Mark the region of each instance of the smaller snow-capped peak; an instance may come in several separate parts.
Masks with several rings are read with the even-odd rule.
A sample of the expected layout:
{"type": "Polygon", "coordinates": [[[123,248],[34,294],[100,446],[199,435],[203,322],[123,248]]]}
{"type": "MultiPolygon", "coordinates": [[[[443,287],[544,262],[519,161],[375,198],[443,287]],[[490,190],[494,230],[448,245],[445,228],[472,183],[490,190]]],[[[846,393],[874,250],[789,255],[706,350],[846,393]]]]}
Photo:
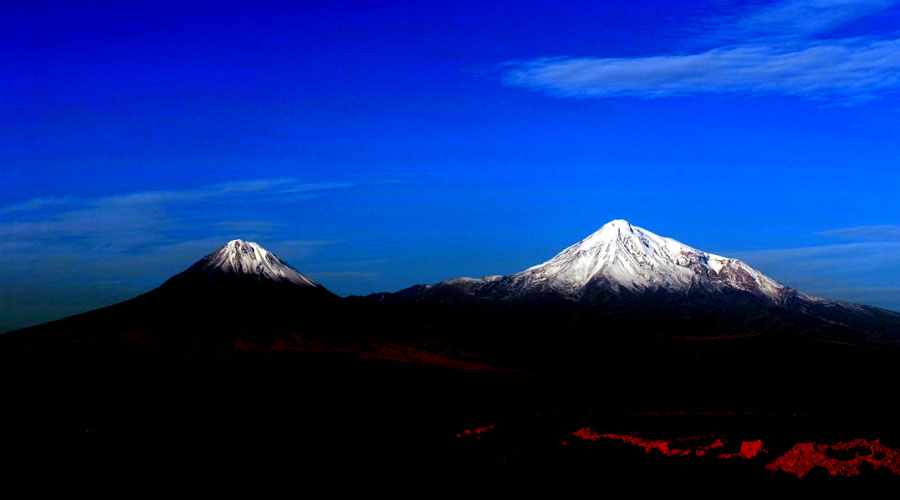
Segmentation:
{"type": "Polygon", "coordinates": [[[274,254],[254,242],[249,242],[239,239],[227,242],[223,247],[197,263],[203,272],[211,272],[218,271],[226,274],[254,276],[260,280],[264,279],[281,282],[287,282],[297,285],[310,287],[321,288],[321,285],[306,277],[274,254]]]}
{"type": "Polygon", "coordinates": [[[662,237],[620,219],[611,221],[583,240],[569,247],[549,261],[510,276],[519,287],[549,289],[569,295],[576,295],[590,283],[602,283],[616,290],[641,291],[651,289],[688,290],[694,287],[713,288],[727,287],[750,292],[778,302],[785,287],[740,261],[704,252],[670,238],[662,237]]]}

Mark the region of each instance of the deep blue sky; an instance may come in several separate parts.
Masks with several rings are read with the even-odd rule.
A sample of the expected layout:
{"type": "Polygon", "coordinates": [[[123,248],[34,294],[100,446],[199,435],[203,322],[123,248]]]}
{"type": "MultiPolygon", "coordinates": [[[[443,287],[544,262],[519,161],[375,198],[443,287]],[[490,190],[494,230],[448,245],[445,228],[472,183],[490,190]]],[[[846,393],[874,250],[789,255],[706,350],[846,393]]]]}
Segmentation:
{"type": "Polygon", "coordinates": [[[381,2],[109,2],[30,2],[0,7],[0,332],[127,299],[153,287],[234,237],[256,241],[339,294],[364,294],[456,277],[514,272],[541,262],[617,217],[707,251],[741,258],[784,283],[814,294],[900,309],[900,3],[891,0],[683,1],[571,2],[381,2]]]}

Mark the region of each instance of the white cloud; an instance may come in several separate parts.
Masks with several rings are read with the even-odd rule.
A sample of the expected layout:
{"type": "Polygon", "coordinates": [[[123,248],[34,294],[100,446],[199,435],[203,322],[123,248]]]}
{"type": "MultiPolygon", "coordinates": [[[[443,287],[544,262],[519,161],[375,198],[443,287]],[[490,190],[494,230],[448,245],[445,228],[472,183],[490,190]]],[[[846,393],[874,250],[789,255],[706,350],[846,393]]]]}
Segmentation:
{"type": "Polygon", "coordinates": [[[897,0],[792,0],[783,2],[777,2],[767,7],[751,13],[740,19],[734,25],[725,27],[738,35],[749,36],[774,36],[801,37],[823,33],[854,20],[874,14],[897,4],[897,0]]]}
{"type": "Polygon", "coordinates": [[[863,99],[900,89],[900,40],[859,40],[853,39],[801,45],[788,48],[767,45],[720,48],[696,54],[655,56],[639,58],[550,58],[521,63],[509,63],[505,81],[510,85],[543,90],[556,95],[576,97],[612,97],[621,96],[658,97],[699,94],[779,94],[818,98],[863,99]]]}
{"type": "Polygon", "coordinates": [[[716,38],[731,40],[727,45],[692,53],[650,55],[641,57],[548,57],[525,61],[510,61],[502,65],[503,81],[508,85],[539,90],[560,97],[630,97],[653,98],[688,95],[787,95],[813,99],[834,99],[849,105],[900,90],[900,40],[895,36],[822,39],[809,39],[814,35],[894,5],[896,0],[794,0],[776,4],[722,25],[716,38]]]}

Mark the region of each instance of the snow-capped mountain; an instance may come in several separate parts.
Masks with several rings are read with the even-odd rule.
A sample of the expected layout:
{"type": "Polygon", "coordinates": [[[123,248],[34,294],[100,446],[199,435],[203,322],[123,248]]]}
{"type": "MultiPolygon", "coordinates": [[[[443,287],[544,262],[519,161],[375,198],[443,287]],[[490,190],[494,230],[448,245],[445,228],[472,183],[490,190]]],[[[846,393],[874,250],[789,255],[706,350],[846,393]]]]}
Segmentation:
{"type": "Polygon", "coordinates": [[[487,307],[492,312],[483,317],[503,317],[512,323],[527,317],[529,322],[549,322],[554,325],[579,324],[632,332],[640,323],[645,331],[658,332],[678,324],[680,335],[714,335],[788,331],[853,341],[863,338],[879,341],[895,341],[900,331],[900,314],[876,308],[811,296],[781,284],[739,260],[708,253],[633,225],[624,220],[613,220],[583,240],[567,248],[546,262],[510,275],[452,279],[432,285],[419,285],[391,294],[377,294],[366,298],[369,302],[395,304],[399,307],[421,305],[462,310],[470,306],[487,307]]]}
{"type": "Polygon", "coordinates": [[[213,276],[219,274],[248,277],[261,281],[283,282],[305,287],[322,288],[319,284],[305,276],[275,255],[256,243],[237,239],[228,242],[219,249],[199,261],[189,268],[187,272],[193,272],[213,276]]]}
{"type": "Polygon", "coordinates": [[[569,247],[548,261],[506,278],[505,286],[514,292],[531,293],[535,291],[553,292],[577,299],[587,287],[603,287],[615,291],[641,292],[659,289],[676,292],[685,292],[699,288],[711,291],[728,288],[747,292],[774,302],[781,302],[787,288],[741,261],[704,252],[669,238],[662,237],[622,220],[613,220],[583,240],[569,247]]]}
{"type": "Polygon", "coordinates": [[[290,293],[313,293],[334,296],[327,289],[301,273],[274,254],[256,243],[237,239],[227,243],[166,282],[160,289],[183,288],[190,290],[205,290],[210,293],[227,294],[235,287],[257,290],[286,290],[290,293]]]}
{"type": "Polygon", "coordinates": [[[880,315],[889,312],[845,302],[829,300],[806,294],[781,284],[740,260],[704,252],[670,238],[664,237],[620,219],[611,221],[583,240],[565,249],[550,260],[517,273],[503,276],[495,275],[478,278],[457,278],[431,285],[420,285],[398,292],[395,296],[421,302],[436,302],[452,303],[458,300],[495,301],[539,300],[551,298],[585,304],[631,301],[638,297],[665,297],[668,303],[691,296],[690,307],[701,310],[714,304],[721,310],[727,310],[729,302],[739,297],[756,302],[759,307],[787,307],[804,313],[835,320],[835,314],[847,312],[880,315]]]}
{"type": "MultiPolygon", "coordinates": [[[[144,345],[172,353],[202,353],[219,355],[249,349],[267,349],[274,343],[283,341],[276,338],[279,332],[288,331],[310,335],[329,331],[337,322],[340,299],[325,288],[302,274],[283,260],[258,244],[234,239],[193,264],[158,287],[127,301],[36,327],[18,336],[7,337],[7,344],[18,342],[19,349],[43,349],[79,345],[144,345]]],[[[0,342],[0,354],[4,344],[0,342]]]]}
{"type": "Polygon", "coordinates": [[[633,225],[624,220],[613,220],[583,240],[567,248],[550,260],[515,274],[480,278],[459,278],[438,283],[436,288],[453,288],[468,293],[508,299],[539,294],[553,294],[573,300],[581,299],[587,292],[602,289],[615,293],[641,294],[646,292],[661,291],[679,293],[728,290],[746,292],[772,303],[781,303],[788,297],[798,296],[798,292],[782,285],[739,260],[708,253],[633,225]]]}

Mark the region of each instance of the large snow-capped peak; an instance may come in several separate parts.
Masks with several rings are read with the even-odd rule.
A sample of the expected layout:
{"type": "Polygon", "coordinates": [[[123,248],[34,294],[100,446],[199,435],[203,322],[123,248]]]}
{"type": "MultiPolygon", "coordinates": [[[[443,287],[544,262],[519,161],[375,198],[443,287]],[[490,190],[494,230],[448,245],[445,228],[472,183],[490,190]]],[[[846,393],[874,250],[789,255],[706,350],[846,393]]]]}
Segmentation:
{"type": "Polygon", "coordinates": [[[746,291],[775,300],[780,299],[785,287],[739,260],[706,253],[672,239],[660,236],[622,220],[613,220],[583,240],[569,247],[547,262],[510,276],[514,281],[526,286],[539,286],[566,293],[576,293],[591,283],[605,284],[616,290],[625,289],[638,292],[650,289],[660,289],[686,291],[694,287],[714,288],[728,287],[746,291]]]}
{"type": "Polygon", "coordinates": [[[204,273],[219,272],[229,275],[249,276],[254,277],[261,281],[268,280],[279,282],[286,282],[301,286],[321,288],[321,285],[306,277],[274,254],[254,242],[249,242],[239,239],[228,242],[217,251],[209,255],[195,265],[204,273]]]}

